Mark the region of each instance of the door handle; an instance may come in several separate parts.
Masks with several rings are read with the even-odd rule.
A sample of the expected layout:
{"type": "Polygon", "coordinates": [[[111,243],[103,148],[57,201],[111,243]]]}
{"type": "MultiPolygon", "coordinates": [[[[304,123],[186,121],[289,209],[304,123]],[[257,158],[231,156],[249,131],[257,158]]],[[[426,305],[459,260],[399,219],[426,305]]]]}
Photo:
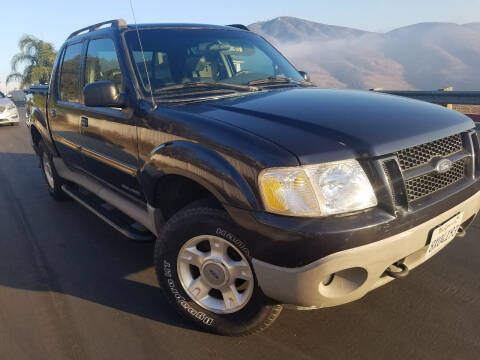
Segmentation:
{"type": "Polygon", "coordinates": [[[87,128],[88,126],[88,118],[86,117],[81,117],[81,127],[83,128],[87,128]]]}

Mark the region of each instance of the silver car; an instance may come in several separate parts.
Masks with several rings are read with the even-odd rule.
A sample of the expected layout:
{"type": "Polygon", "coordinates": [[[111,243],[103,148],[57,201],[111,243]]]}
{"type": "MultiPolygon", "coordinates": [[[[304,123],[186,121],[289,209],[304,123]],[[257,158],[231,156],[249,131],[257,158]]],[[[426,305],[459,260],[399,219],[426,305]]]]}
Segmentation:
{"type": "Polygon", "coordinates": [[[0,125],[5,124],[10,124],[14,125],[19,123],[19,116],[18,111],[15,105],[11,99],[7,97],[0,91],[0,125]]]}

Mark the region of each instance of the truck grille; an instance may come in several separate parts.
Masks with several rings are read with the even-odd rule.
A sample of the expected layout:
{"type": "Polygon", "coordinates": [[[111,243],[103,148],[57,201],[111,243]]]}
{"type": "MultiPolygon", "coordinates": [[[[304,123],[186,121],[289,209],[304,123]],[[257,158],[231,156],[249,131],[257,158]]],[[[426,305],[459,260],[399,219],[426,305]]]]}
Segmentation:
{"type": "Polygon", "coordinates": [[[450,136],[439,140],[405,149],[397,152],[396,154],[402,170],[403,171],[419,166],[427,164],[435,157],[444,157],[463,150],[463,143],[461,135],[457,133],[457,135],[450,136]]]}
{"type": "Polygon", "coordinates": [[[445,138],[424,144],[401,150],[393,154],[397,160],[391,159],[383,161],[383,167],[392,191],[393,199],[396,205],[403,206],[407,206],[424,197],[432,194],[458,182],[466,177],[468,166],[468,156],[465,150],[463,142],[462,134],[457,134],[445,138]],[[432,161],[436,161],[439,158],[446,158],[453,155],[457,159],[452,165],[451,169],[445,173],[440,173],[436,171],[432,165],[432,161]]]}
{"type": "Polygon", "coordinates": [[[454,163],[450,171],[446,173],[441,174],[434,172],[405,181],[408,202],[414,201],[431,194],[457,182],[465,177],[466,165],[465,158],[454,163]]]}

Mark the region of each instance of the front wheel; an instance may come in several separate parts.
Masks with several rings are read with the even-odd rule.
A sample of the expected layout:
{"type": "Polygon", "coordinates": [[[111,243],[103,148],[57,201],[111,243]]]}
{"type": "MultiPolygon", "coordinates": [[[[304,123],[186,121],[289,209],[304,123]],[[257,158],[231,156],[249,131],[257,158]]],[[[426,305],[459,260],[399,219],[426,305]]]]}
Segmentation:
{"type": "Polygon", "coordinates": [[[201,207],[184,209],[172,217],[164,227],[157,241],[155,252],[155,264],[158,280],[166,297],[179,313],[205,330],[223,335],[234,336],[250,335],[264,330],[274,322],[283,308],[265,297],[258,285],[252,266],[250,253],[246,245],[237,235],[237,230],[223,210],[201,207]]]}

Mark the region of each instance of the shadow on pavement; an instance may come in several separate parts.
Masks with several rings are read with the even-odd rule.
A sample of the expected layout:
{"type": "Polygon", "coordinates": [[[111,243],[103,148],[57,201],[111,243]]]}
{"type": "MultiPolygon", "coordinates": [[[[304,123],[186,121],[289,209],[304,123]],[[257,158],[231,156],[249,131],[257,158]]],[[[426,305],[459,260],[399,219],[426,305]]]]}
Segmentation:
{"type": "Polygon", "coordinates": [[[0,286],[33,291],[48,291],[72,296],[109,307],[120,311],[179,327],[192,328],[173,311],[164,299],[156,283],[153,266],[153,243],[145,244],[132,243],[74,201],[56,202],[47,193],[36,157],[32,154],[5,153],[1,152],[3,147],[0,142],[0,286]]]}

